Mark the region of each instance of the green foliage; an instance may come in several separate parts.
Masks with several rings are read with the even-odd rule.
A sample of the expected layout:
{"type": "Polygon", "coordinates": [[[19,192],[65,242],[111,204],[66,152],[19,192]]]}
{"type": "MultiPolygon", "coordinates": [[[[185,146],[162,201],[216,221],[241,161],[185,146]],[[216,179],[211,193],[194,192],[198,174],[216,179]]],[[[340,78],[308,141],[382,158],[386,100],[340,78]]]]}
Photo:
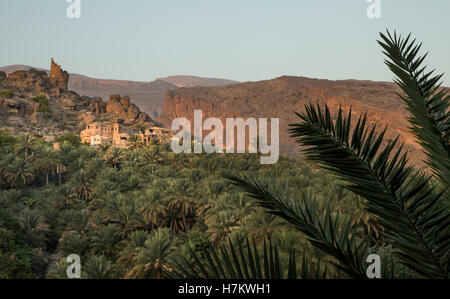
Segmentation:
{"type": "Polygon", "coordinates": [[[14,97],[14,92],[13,92],[10,90],[0,90],[0,97],[4,98],[9,99],[14,97]]]}
{"type": "Polygon", "coordinates": [[[14,136],[10,135],[8,132],[1,130],[0,131],[0,147],[8,146],[12,146],[14,144],[15,140],[14,136]]]}
{"type": "MultiPolygon", "coordinates": [[[[386,35],[380,34],[382,40],[379,43],[385,51],[384,53],[388,58],[385,62],[391,71],[397,76],[396,83],[403,91],[405,95],[399,95],[404,102],[411,115],[409,119],[412,128],[412,132],[416,135],[417,139],[425,151],[430,168],[442,182],[444,187],[450,187],[450,97],[447,91],[441,88],[441,80],[444,74],[438,75],[433,75],[434,71],[428,72],[423,64],[428,54],[420,56],[420,52],[422,44],[418,44],[415,40],[411,40],[411,35],[403,38],[395,33],[392,36],[388,31],[386,35]]],[[[450,189],[447,192],[447,198],[450,198],[450,189]]]]}
{"type": "Polygon", "coordinates": [[[202,279],[206,278],[211,279],[295,279],[299,278],[306,279],[323,279],[327,277],[327,272],[326,267],[322,267],[320,263],[313,269],[309,269],[311,262],[305,253],[303,256],[300,272],[298,274],[295,251],[290,251],[288,263],[284,266],[280,258],[278,247],[273,245],[271,241],[264,242],[262,254],[259,251],[255,242],[237,240],[233,242],[230,238],[227,244],[221,244],[218,249],[211,245],[202,251],[200,255],[190,248],[190,259],[183,257],[174,259],[173,263],[176,270],[170,271],[166,271],[166,275],[171,278],[182,279],[202,279]]]}
{"type": "Polygon", "coordinates": [[[50,102],[48,98],[46,96],[42,95],[38,95],[34,97],[31,100],[37,103],[39,103],[39,112],[48,112],[50,107],[50,102]]]}
{"type": "MultiPolygon", "coordinates": [[[[293,192],[300,194],[300,190],[292,184],[299,178],[302,186],[323,199],[336,188],[335,179],[323,173],[312,171],[304,164],[284,157],[280,158],[280,167],[261,165],[256,157],[249,155],[211,155],[199,157],[195,155],[181,155],[176,158],[165,144],[157,144],[141,149],[92,148],[88,146],[70,142],[68,138],[61,142],[57,151],[51,145],[40,142],[29,134],[17,137],[17,143],[0,148],[0,175],[5,178],[0,195],[0,252],[8,256],[14,256],[18,249],[28,254],[20,254],[20,263],[29,266],[28,273],[24,270],[19,273],[9,270],[9,277],[20,277],[29,274],[33,277],[66,278],[64,257],[77,253],[82,259],[82,270],[89,261],[89,273],[82,273],[83,277],[159,278],[165,276],[166,271],[170,271],[172,257],[182,255],[189,258],[189,245],[198,254],[210,249],[211,242],[218,246],[228,238],[248,235],[254,237],[257,250],[263,250],[265,239],[270,238],[275,242],[292,229],[275,218],[265,214],[252,200],[237,192],[222,176],[221,166],[232,169],[237,173],[250,170],[257,175],[272,178],[280,185],[291,187],[293,192]],[[61,262],[51,266],[49,272],[45,273],[50,260],[43,259],[43,252],[47,257],[58,253],[62,258],[61,262]]],[[[281,266],[288,262],[291,245],[285,245],[279,248],[281,266]]],[[[305,250],[302,246],[296,246],[297,250],[305,250]]],[[[311,253],[313,259],[317,260],[315,253],[311,253]]]]}
{"type": "Polygon", "coordinates": [[[67,133],[57,137],[55,140],[57,142],[62,143],[66,142],[76,147],[80,146],[81,142],[81,139],[79,135],[74,134],[70,133],[67,133]]]}
{"type": "Polygon", "coordinates": [[[424,147],[432,173],[422,173],[409,166],[407,157],[398,141],[384,142],[384,131],[368,125],[365,115],[352,122],[352,112],[346,114],[339,110],[335,118],[326,107],[307,105],[305,114],[298,114],[302,123],[292,125],[291,134],[303,148],[310,164],[281,156],[277,165],[261,165],[257,155],[201,155],[172,153],[168,144],[156,143],[143,147],[136,138],[132,140],[127,150],[104,145],[94,148],[80,143],[78,136],[65,134],[56,140],[60,143],[58,150],[30,135],[22,135],[13,139],[7,134],[0,134],[0,278],[65,278],[66,256],[77,253],[82,259],[82,277],[96,279],[131,278],[366,278],[366,256],[375,253],[382,257],[382,278],[448,278],[450,248],[448,204],[448,117],[448,98],[435,87],[440,77],[431,78],[420,67],[422,61],[414,42],[387,34],[381,43],[391,61],[387,63],[398,77],[397,81],[404,92],[403,98],[411,113],[412,128],[424,147]],[[47,257],[60,256],[59,264],[47,257]]]}
{"type": "MultiPolygon", "coordinates": [[[[409,277],[449,279],[450,266],[450,218],[448,206],[448,191],[450,172],[449,132],[450,128],[449,111],[449,98],[438,83],[442,76],[431,77],[421,65],[426,55],[418,57],[420,45],[397,36],[392,37],[388,31],[388,37],[382,34],[380,43],[389,59],[386,63],[398,77],[396,81],[407,96],[401,96],[411,113],[412,129],[427,154],[429,165],[435,177],[423,173],[408,165],[407,155],[397,143],[398,139],[384,144],[385,129],[378,133],[376,126],[368,127],[366,116],[361,116],[354,126],[351,111],[346,115],[340,110],[334,119],[327,106],[323,109],[318,105],[306,105],[306,114],[297,114],[303,122],[291,125],[290,134],[305,149],[306,157],[339,177],[346,189],[365,199],[362,205],[369,214],[374,215],[377,222],[384,227],[382,235],[386,242],[377,243],[375,248],[370,248],[371,235],[359,239],[353,219],[340,217],[329,208],[321,209],[314,198],[309,198],[307,192],[300,202],[285,185],[275,189],[276,183],[268,184],[251,176],[228,175],[229,179],[270,214],[281,217],[307,236],[312,245],[334,258],[336,267],[352,278],[366,278],[364,261],[367,255],[376,252],[383,256],[384,278],[409,277]]],[[[250,252],[246,257],[241,247],[238,254],[230,241],[230,249],[221,248],[221,260],[214,249],[204,252],[205,258],[200,258],[191,250],[193,260],[184,259],[176,264],[177,277],[210,278],[261,278],[261,273],[248,275],[247,265],[252,264],[257,255],[250,252]]],[[[282,278],[277,266],[270,277],[282,278]]],[[[275,263],[279,260],[275,253],[275,263]]]]}

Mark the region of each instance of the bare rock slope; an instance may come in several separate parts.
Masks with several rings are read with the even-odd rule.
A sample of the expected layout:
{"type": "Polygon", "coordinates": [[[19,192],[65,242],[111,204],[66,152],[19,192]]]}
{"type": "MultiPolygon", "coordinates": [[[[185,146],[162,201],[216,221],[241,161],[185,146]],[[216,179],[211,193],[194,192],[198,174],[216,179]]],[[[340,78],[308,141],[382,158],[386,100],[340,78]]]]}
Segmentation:
{"type": "Polygon", "coordinates": [[[185,117],[192,120],[194,109],[203,109],[204,118],[211,117],[217,117],[223,120],[228,117],[236,118],[241,117],[245,118],[249,117],[280,118],[280,141],[282,151],[295,156],[299,156],[299,150],[288,132],[288,125],[300,121],[293,112],[303,112],[306,103],[314,103],[327,104],[335,116],[340,106],[346,113],[352,108],[353,119],[367,112],[368,121],[372,125],[377,124],[380,128],[388,126],[387,140],[391,140],[398,136],[405,142],[405,148],[411,152],[412,161],[420,161],[424,158],[414,137],[409,131],[408,114],[401,99],[395,94],[400,91],[393,83],[349,80],[343,81],[335,81],[312,79],[301,77],[286,77],[271,80],[238,84],[221,87],[203,87],[183,88],[167,92],[164,105],[163,117],[159,120],[169,127],[172,120],[178,117],[185,117]]]}

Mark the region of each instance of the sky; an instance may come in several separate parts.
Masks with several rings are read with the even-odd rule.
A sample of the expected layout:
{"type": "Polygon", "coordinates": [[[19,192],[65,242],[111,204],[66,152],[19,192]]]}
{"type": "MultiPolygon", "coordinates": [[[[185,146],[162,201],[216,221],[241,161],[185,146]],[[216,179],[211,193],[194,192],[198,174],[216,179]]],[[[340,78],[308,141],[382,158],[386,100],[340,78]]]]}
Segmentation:
{"type": "MultiPolygon", "coordinates": [[[[367,17],[368,0],[142,0],[81,0],[81,19],[71,19],[67,17],[68,0],[0,0],[0,66],[23,64],[41,68],[49,68],[51,56],[66,70],[96,78],[142,81],[151,81],[157,78],[173,75],[189,75],[222,78],[240,81],[256,81],[270,79],[284,75],[302,76],[335,80],[348,79],[391,81],[393,77],[384,64],[384,58],[377,43],[378,33],[388,28],[405,34],[410,33],[424,43],[424,50],[430,52],[427,64],[441,72],[450,74],[450,40],[448,36],[450,25],[450,0],[381,0],[381,19],[371,19],[367,17]]],[[[450,86],[450,76],[445,76],[445,85],[450,86]]]]}

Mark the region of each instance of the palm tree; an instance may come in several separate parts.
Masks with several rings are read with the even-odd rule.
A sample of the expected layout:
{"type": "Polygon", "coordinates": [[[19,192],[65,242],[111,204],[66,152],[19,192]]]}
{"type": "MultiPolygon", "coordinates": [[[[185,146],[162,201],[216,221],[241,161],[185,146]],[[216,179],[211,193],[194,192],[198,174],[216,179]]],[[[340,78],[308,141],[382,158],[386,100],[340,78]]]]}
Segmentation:
{"type": "Polygon", "coordinates": [[[143,227],[143,220],[140,213],[140,205],[137,197],[132,194],[128,193],[124,193],[114,197],[107,201],[106,206],[106,214],[105,212],[103,220],[119,225],[121,228],[122,234],[126,235],[127,233],[143,227]]]}
{"type": "Polygon", "coordinates": [[[146,190],[143,200],[147,203],[142,207],[142,214],[143,218],[147,225],[149,225],[153,229],[159,225],[160,225],[166,207],[163,201],[163,193],[158,190],[146,190]]]}
{"type": "Polygon", "coordinates": [[[148,240],[145,241],[143,246],[137,249],[138,253],[135,259],[135,266],[133,269],[134,277],[139,278],[154,278],[158,279],[162,278],[163,271],[168,269],[169,257],[174,253],[177,245],[175,236],[171,234],[170,230],[166,228],[161,228],[152,232],[148,240]]]}
{"type": "Polygon", "coordinates": [[[109,143],[104,142],[104,143],[99,144],[97,147],[99,150],[102,156],[111,148],[111,144],[109,143]]]}
{"type": "Polygon", "coordinates": [[[33,153],[37,146],[37,139],[28,133],[27,134],[23,134],[21,135],[17,138],[17,142],[15,143],[14,148],[15,153],[20,154],[24,154],[25,159],[28,160],[29,156],[33,153]]]}
{"type": "Polygon", "coordinates": [[[179,256],[172,259],[171,265],[174,270],[164,272],[167,277],[175,279],[206,279],[295,279],[299,278],[306,279],[324,279],[329,277],[326,266],[324,267],[319,263],[313,268],[309,265],[313,264],[304,251],[301,261],[300,268],[298,268],[297,262],[297,256],[295,250],[290,250],[288,263],[284,266],[280,261],[279,252],[278,247],[270,242],[264,241],[262,253],[257,247],[255,241],[249,241],[248,238],[244,240],[239,239],[235,240],[230,239],[226,242],[220,245],[217,250],[214,246],[210,246],[203,250],[200,254],[189,248],[189,257],[179,256]]]}
{"type": "Polygon", "coordinates": [[[43,146],[37,151],[37,155],[33,162],[34,166],[37,171],[45,174],[46,181],[46,185],[50,184],[49,183],[49,174],[52,173],[54,174],[59,168],[60,164],[61,164],[57,157],[56,153],[49,147],[47,146],[43,146]]]}
{"type": "Polygon", "coordinates": [[[89,175],[84,169],[80,169],[71,179],[69,183],[72,187],[74,191],[78,195],[81,200],[89,200],[90,197],[92,192],[92,179],[89,175]]]}
{"type": "Polygon", "coordinates": [[[113,224],[107,224],[109,225],[94,228],[95,230],[92,237],[92,246],[96,254],[99,253],[103,254],[108,257],[112,256],[118,243],[121,241],[118,231],[118,227],[113,224]]]}
{"type": "Polygon", "coordinates": [[[24,239],[32,248],[40,247],[44,247],[45,237],[44,232],[48,231],[48,225],[44,221],[43,217],[39,213],[39,211],[35,210],[26,209],[19,215],[18,219],[23,231],[24,239]]]}
{"type": "Polygon", "coordinates": [[[124,159],[125,154],[123,150],[119,148],[114,147],[114,148],[109,149],[105,154],[103,158],[105,162],[114,168],[119,168],[123,159],[124,159]]]}
{"type": "Polygon", "coordinates": [[[141,139],[139,135],[132,135],[128,140],[128,149],[133,150],[131,151],[136,151],[140,149],[144,146],[144,144],[141,139]]]}
{"type": "Polygon", "coordinates": [[[37,148],[37,139],[31,135],[27,133],[28,134],[20,135],[19,138],[18,138],[14,148],[16,153],[20,153],[19,154],[23,153],[26,161],[29,157],[37,148]]]}
{"type": "MultiPolygon", "coordinates": [[[[428,175],[408,165],[408,159],[397,139],[384,143],[385,129],[378,133],[376,126],[368,127],[366,116],[361,116],[356,123],[352,122],[352,111],[345,115],[340,109],[335,119],[327,107],[306,105],[306,113],[297,114],[302,122],[291,125],[290,134],[305,150],[306,157],[339,177],[346,189],[364,198],[364,209],[376,218],[378,223],[384,227],[382,235],[387,245],[379,244],[370,250],[371,243],[369,238],[359,239],[352,219],[340,216],[329,209],[320,209],[316,200],[307,197],[300,201],[289,196],[270,182],[247,176],[229,176],[230,180],[270,213],[282,218],[308,237],[310,243],[339,262],[335,266],[348,277],[367,278],[364,263],[369,253],[383,253],[383,265],[391,265],[391,271],[383,271],[383,278],[411,277],[450,279],[450,223],[448,190],[450,174],[450,98],[440,87],[441,75],[435,76],[422,65],[426,55],[419,56],[421,46],[409,37],[388,34],[382,34],[379,42],[388,58],[385,63],[397,77],[395,81],[405,94],[401,96],[409,111],[412,129],[426,153],[428,164],[433,173],[428,175]],[[399,265],[406,266],[405,270],[399,271],[399,265]],[[389,250],[387,246],[392,246],[395,250],[389,250]]],[[[184,272],[186,277],[194,277],[200,273],[201,261],[190,262],[191,272],[184,272]]],[[[238,265],[248,265],[251,259],[247,257],[234,263],[238,265]]],[[[229,270],[235,275],[242,272],[241,268],[229,270]]],[[[213,273],[202,273],[207,277],[214,277],[213,273]]]]}
{"type": "Polygon", "coordinates": [[[168,198],[165,200],[167,207],[161,220],[161,225],[170,227],[173,232],[186,231],[191,228],[194,222],[196,213],[196,205],[192,198],[193,190],[191,184],[186,180],[176,180],[168,191],[168,198]]]}
{"type": "Polygon", "coordinates": [[[216,212],[212,214],[206,219],[205,223],[207,227],[206,233],[213,244],[216,244],[224,240],[229,237],[231,233],[239,229],[239,223],[234,213],[229,210],[225,210],[220,212],[216,212]]]}
{"type": "Polygon", "coordinates": [[[12,163],[6,167],[5,176],[8,182],[10,187],[13,188],[21,185],[25,185],[33,179],[34,175],[32,168],[26,159],[16,158],[12,163]]]}
{"type": "Polygon", "coordinates": [[[1,178],[0,182],[0,186],[4,186],[6,187],[8,179],[7,180],[7,175],[8,169],[13,162],[14,162],[16,158],[14,154],[7,154],[7,155],[0,158],[0,178],[1,178]]]}
{"type": "Polygon", "coordinates": [[[106,257],[102,255],[98,256],[91,256],[86,262],[82,269],[82,277],[90,279],[113,279],[118,278],[118,273],[117,269],[112,266],[110,261],[108,261],[106,257]]]}
{"type": "Polygon", "coordinates": [[[151,147],[146,147],[144,150],[142,158],[144,164],[156,164],[156,165],[160,164],[164,159],[161,150],[159,146],[149,146],[151,147]]]}
{"type": "Polygon", "coordinates": [[[142,134],[144,134],[146,129],[149,128],[147,127],[149,126],[144,123],[138,123],[134,125],[134,128],[140,132],[142,134]]]}
{"type": "Polygon", "coordinates": [[[250,199],[242,194],[238,194],[236,195],[231,197],[231,200],[230,205],[233,210],[237,216],[238,217],[236,217],[239,222],[243,223],[245,218],[250,215],[254,213],[256,210],[255,202],[250,199]]]}
{"type": "Polygon", "coordinates": [[[259,214],[252,214],[246,222],[246,226],[248,227],[250,235],[253,236],[257,240],[272,240],[272,236],[276,233],[280,231],[283,226],[278,217],[274,215],[270,214],[263,214],[263,217],[259,214]]]}
{"type": "Polygon", "coordinates": [[[178,171],[181,170],[184,166],[184,156],[181,154],[176,154],[172,152],[170,152],[166,154],[167,159],[167,163],[174,169],[178,171]]]}
{"type": "MultiPolygon", "coordinates": [[[[123,240],[122,243],[124,248],[122,250],[119,254],[119,258],[117,260],[117,264],[123,269],[127,269],[132,265],[134,260],[138,254],[138,249],[144,246],[145,241],[149,239],[149,234],[144,231],[134,231],[129,234],[127,239],[123,240]]],[[[134,271],[131,271],[127,273],[126,272],[125,277],[132,277],[134,271]]]]}

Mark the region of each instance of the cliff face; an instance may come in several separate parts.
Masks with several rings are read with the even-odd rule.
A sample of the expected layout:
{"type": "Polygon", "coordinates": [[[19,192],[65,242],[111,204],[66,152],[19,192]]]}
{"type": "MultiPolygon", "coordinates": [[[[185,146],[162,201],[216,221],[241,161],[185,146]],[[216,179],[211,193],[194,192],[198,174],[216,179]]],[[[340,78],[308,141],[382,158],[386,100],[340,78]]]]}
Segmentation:
{"type": "Polygon", "coordinates": [[[400,90],[393,84],[389,83],[351,80],[345,81],[334,81],[310,79],[301,77],[282,77],[273,80],[238,84],[228,86],[204,88],[205,87],[183,88],[167,92],[164,105],[162,121],[168,127],[174,118],[185,117],[192,121],[194,109],[199,109],[203,111],[203,118],[218,117],[224,122],[227,117],[235,118],[239,117],[246,118],[250,117],[280,118],[280,149],[285,153],[295,156],[301,154],[288,132],[288,125],[300,121],[293,112],[303,112],[305,104],[312,102],[322,104],[327,103],[335,116],[340,106],[346,113],[352,108],[354,119],[367,112],[368,120],[371,125],[377,124],[380,128],[388,126],[387,140],[391,140],[400,135],[406,149],[411,152],[412,161],[420,161],[423,157],[419,147],[412,134],[408,130],[409,124],[406,119],[408,114],[404,108],[403,103],[396,94],[400,90]]]}

